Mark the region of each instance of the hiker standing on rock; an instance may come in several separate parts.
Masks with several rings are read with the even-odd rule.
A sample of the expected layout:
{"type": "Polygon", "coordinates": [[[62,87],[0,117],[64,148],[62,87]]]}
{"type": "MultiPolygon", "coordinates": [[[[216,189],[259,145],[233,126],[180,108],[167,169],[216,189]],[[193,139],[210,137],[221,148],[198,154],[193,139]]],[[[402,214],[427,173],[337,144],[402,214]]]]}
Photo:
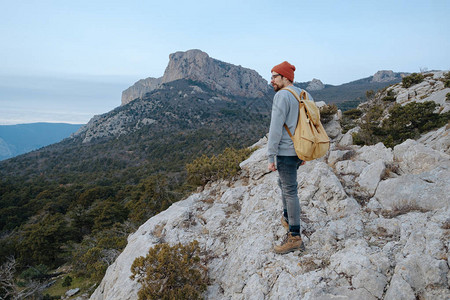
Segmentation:
{"type": "Polygon", "coordinates": [[[278,181],[281,191],[281,195],[283,207],[283,214],[281,218],[281,223],[288,231],[286,236],[281,245],[273,247],[276,253],[282,254],[297,250],[305,250],[300,234],[300,205],[298,195],[297,170],[304,162],[297,155],[295,151],[293,141],[284,127],[285,123],[288,127],[290,132],[294,132],[297,124],[299,112],[299,103],[293,95],[287,90],[281,90],[287,87],[295,90],[299,95],[301,90],[293,85],[295,66],[285,61],[271,69],[271,83],[276,93],[273,100],[271,119],[268,141],[268,167],[270,171],[278,171],[279,176],[278,181]]]}

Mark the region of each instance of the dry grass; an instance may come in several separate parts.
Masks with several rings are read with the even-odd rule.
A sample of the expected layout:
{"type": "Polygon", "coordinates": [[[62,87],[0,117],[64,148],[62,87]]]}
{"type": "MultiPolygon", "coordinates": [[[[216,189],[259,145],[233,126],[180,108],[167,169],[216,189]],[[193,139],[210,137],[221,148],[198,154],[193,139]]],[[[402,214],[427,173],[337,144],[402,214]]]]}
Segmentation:
{"type": "Polygon", "coordinates": [[[162,237],[162,233],[165,226],[165,224],[160,224],[156,225],[154,230],[152,234],[158,238],[161,238],[162,237]]]}
{"type": "Polygon", "coordinates": [[[303,255],[305,256],[300,256],[300,261],[298,264],[302,269],[304,273],[307,273],[318,269],[322,269],[326,267],[330,264],[330,262],[329,258],[315,258],[314,256],[310,255],[303,255]]]}
{"type": "Polygon", "coordinates": [[[450,218],[448,219],[442,224],[441,228],[445,230],[446,230],[450,229],[450,218]]]}
{"type": "Polygon", "coordinates": [[[399,165],[398,164],[394,162],[395,163],[391,163],[387,164],[385,170],[383,175],[382,173],[381,180],[384,180],[393,177],[393,174],[395,174],[399,175],[400,173],[399,165]]]}
{"type": "Polygon", "coordinates": [[[430,211],[421,207],[416,204],[409,203],[407,200],[404,200],[394,206],[392,210],[385,210],[381,211],[381,214],[386,218],[392,218],[415,211],[416,212],[420,212],[424,213],[430,211]]]}
{"type": "Polygon", "coordinates": [[[207,199],[200,200],[204,203],[210,204],[214,203],[214,199],[212,198],[209,198],[207,199]]]}
{"type": "Polygon", "coordinates": [[[241,208],[241,204],[238,202],[236,202],[232,204],[229,204],[226,210],[226,216],[227,218],[231,215],[236,212],[240,212],[241,208]]]}

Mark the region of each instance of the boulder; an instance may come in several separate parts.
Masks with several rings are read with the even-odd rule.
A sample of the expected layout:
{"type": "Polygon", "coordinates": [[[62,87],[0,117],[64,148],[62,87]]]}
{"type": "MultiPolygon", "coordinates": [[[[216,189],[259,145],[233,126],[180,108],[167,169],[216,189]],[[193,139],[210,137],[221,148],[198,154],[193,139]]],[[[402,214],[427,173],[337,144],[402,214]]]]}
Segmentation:
{"type": "Polygon", "coordinates": [[[351,129],[344,134],[342,136],[338,142],[338,145],[343,147],[353,145],[353,133],[355,133],[359,132],[360,128],[361,127],[356,127],[351,129]]]}
{"type": "Polygon", "coordinates": [[[415,175],[409,174],[395,178],[388,179],[380,182],[374,196],[383,207],[384,209],[393,210],[432,210],[450,206],[450,172],[448,168],[438,167],[430,171],[415,175]]]}
{"type": "Polygon", "coordinates": [[[384,161],[380,159],[369,165],[364,168],[359,176],[356,181],[359,185],[361,193],[362,192],[368,196],[372,197],[374,194],[381,179],[381,178],[385,171],[385,166],[384,161]]]}
{"type": "Polygon", "coordinates": [[[251,178],[256,180],[269,173],[268,167],[268,163],[267,148],[262,148],[257,150],[252,154],[250,158],[240,163],[240,168],[249,174],[251,178]]]}
{"type": "Polygon", "coordinates": [[[400,171],[405,174],[419,174],[423,172],[429,171],[441,165],[450,168],[450,155],[441,152],[428,147],[414,140],[408,139],[408,140],[394,147],[393,151],[395,160],[398,164],[400,171]]]}
{"type": "Polygon", "coordinates": [[[381,143],[381,142],[377,144],[372,146],[364,146],[357,150],[356,153],[357,158],[355,159],[364,161],[369,164],[370,164],[380,159],[386,164],[390,164],[393,163],[394,159],[393,152],[392,154],[392,149],[388,148],[385,147],[383,143],[381,143]]]}
{"type": "Polygon", "coordinates": [[[346,160],[344,161],[340,161],[335,164],[336,173],[340,175],[346,175],[351,174],[356,175],[360,175],[365,168],[370,164],[366,163],[368,162],[357,160],[358,161],[346,160]]]}
{"type": "Polygon", "coordinates": [[[328,135],[330,139],[333,139],[337,137],[341,134],[342,129],[340,125],[339,121],[338,121],[334,119],[328,122],[329,123],[324,124],[324,128],[328,135]]]}
{"type": "Polygon", "coordinates": [[[65,297],[71,297],[78,293],[80,290],[80,288],[73,288],[75,289],[71,289],[67,291],[66,291],[65,295],[67,296],[65,297]]]}
{"type": "Polygon", "coordinates": [[[347,157],[351,156],[354,152],[354,150],[333,150],[331,151],[330,151],[328,156],[327,161],[330,166],[334,166],[336,162],[343,160],[348,159],[347,157]]]}
{"type": "Polygon", "coordinates": [[[394,274],[387,291],[384,299],[387,300],[415,300],[416,298],[415,294],[413,290],[409,284],[399,275],[398,274],[394,274]]]}
{"type": "Polygon", "coordinates": [[[433,149],[447,154],[450,155],[450,135],[448,129],[450,129],[449,125],[446,125],[435,131],[432,131],[424,135],[417,141],[433,149]]]}

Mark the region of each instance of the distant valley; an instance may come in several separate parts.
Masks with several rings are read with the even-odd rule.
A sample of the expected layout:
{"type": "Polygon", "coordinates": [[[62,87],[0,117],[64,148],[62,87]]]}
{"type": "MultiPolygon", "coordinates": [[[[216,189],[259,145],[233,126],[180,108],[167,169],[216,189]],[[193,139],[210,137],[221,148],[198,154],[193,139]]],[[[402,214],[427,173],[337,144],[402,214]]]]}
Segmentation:
{"type": "Polygon", "coordinates": [[[4,160],[10,158],[59,142],[65,138],[67,138],[73,133],[77,131],[83,124],[50,123],[31,123],[29,124],[7,125],[0,125],[0,160],[4,160]]]}

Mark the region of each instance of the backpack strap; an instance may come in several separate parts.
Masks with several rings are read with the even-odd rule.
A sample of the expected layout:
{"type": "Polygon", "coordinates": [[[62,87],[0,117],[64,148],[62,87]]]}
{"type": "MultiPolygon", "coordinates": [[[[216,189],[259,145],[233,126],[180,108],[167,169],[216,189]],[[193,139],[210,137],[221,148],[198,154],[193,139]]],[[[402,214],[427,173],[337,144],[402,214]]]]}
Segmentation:
{"type": "MultiPolygon", "coordinates": [[[[308,94],[303,90],[301,91],[300,96],[292,89],[288,87],[285,87],[284,90],[287,90],[292,93],[299,103],[299,105],[302,101],[300,100],[309,100],[308,94]]],[[[292,140],[293,140],[293,136],[288,127],[285,123],[284,126],[284,127],[288,133],[292,140]]]]}
{"type": "Polygon", "coordinates": [[[288,133],[291,138],[292,140],[293,138],[293,136],[290,131],[287,125],[285,124],[284,123],[284,127],[288,133]]]}
{"type": "Polygon", "coordinates": [[[302,88],[300,95],[297,94],[296,91],[288,87],[285,87],[284,90],[287,90],[293,94],[296,99],[300,102],[302,101],[300,100],[310,100],[309,97],[308,93],[304,90],[302,88]]]}

